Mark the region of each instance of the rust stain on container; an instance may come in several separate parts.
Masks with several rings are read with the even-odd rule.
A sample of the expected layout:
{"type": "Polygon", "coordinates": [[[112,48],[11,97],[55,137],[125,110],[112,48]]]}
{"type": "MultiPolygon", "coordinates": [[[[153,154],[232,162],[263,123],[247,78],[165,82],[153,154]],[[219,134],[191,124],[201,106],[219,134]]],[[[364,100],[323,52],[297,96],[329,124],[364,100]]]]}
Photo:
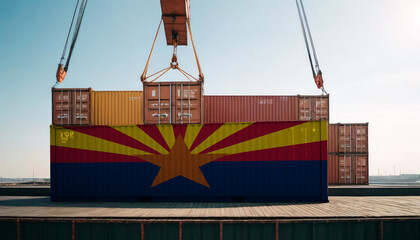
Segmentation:
{"type": "Polygon", "coordinates": [[[144,124],[179,124],[202,123],[203,115],[203,89],[201,83],[191,82],[158,82],[156,83],[144,83],[143,87],[144,91],[144,124]]]}
{"type": "Polygon", "coordinates": [[[139,125],[143,124],[143,91],[92,91],[92,125],[139,125]]]}
{"type": "Polygon", "coordinates": [[[256,122],[279,121],[297,121],[298,119],[297,96],[210,96],[204,96],[205,120],[206,123],[242,122],[256,122]]]}
{"type": "Polygon", "coordinates": [[[329,120],[329,95],[322,96],[308,96],[298,95],[298,113],[299,119],[297,119],[303,121],[322,120],[329,120]]]}
{"type": "Polygon", "coordinates": [[[91,104],[90,100],[91,96],[91,89],[60,89],[52,88],[52,120],[53,124],[58,125],[91,125],[91,104]]]}

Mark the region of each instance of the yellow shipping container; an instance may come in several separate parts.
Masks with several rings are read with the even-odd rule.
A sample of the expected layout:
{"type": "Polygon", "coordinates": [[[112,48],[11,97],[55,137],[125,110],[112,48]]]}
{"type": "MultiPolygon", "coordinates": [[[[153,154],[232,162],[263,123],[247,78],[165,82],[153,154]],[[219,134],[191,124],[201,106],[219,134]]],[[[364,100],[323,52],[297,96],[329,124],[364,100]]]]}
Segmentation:
{"type": "Polygon", "coordinates": [[[143,124],[143,91],[92,91],[91,101],[92,111],[92,125],[138,125],[143,124]]]}

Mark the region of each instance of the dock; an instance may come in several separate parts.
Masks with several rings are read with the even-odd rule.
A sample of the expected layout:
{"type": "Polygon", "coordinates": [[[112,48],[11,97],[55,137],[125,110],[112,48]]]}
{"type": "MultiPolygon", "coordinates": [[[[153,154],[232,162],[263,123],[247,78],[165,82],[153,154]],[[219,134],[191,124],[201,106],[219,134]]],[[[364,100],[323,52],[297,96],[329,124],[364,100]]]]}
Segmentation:
{"type": "Polygon", "coordinates": [[[0,196],[0,239],[24,239],[34,228],[39,236],[51,236],[43,239],[58,239],[59,235],[72,239],[109,239],[116,234],[124,232],[124,238],[120,236],[114,239],[277,239],[415,239],[420,239],[420,196],[362,196],[358,197],[338,196],[329,196],[329,203],[324,203],[226,202],[214,203],[200,202],[196,203],[180,202],[51,202],[48,196],[0,196]]]}

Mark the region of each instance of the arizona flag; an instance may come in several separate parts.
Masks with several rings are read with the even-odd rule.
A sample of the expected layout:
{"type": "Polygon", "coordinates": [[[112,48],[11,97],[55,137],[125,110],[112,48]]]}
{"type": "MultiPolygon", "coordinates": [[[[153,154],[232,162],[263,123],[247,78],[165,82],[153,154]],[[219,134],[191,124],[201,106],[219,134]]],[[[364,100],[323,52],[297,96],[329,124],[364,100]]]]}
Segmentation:
{"type": "Polygon", "coordinates": [[[107,126],[61,127],[51,125],[51,198],[58,201],[91,200],[140,201],[144,200],[161,201],[300,201],[327,202],[327,123],[324,121],[300,122],[277,122],[165,125],[107,126]]]}

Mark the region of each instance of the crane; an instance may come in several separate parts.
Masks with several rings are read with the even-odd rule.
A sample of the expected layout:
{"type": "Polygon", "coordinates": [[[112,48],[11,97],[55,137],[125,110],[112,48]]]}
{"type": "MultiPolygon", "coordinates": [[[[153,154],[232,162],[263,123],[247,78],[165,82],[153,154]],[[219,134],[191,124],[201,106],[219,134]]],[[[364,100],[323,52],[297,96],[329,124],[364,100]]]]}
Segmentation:
{"type": "Polygon", "coordinates": [[[190,0],[160,0],[162,12],[162,16],[146,65],[144,70],[140,78],[143,83],[153,82],[163,75],[171,69],[180,71],[189,81],[203,82],[204,78],[198,58],[191,30],[190,15],[190,0]],[[149,76],[146,76],[150,60],[152,54],[162,21],[163,20],[167,45],[173,45],[173,55],[171,61],[170,66],[163,69],[149,76]],[[177,57],[177,47],[180,45],[188,45],[188,34],[190,37],[191,43],[193,48],[198,70],[199,74],[198,79],[180,68],[177,57]],[[156,76],[153,80],[147,80],[148,78],[156,76]]]}
{"type": "MultiPolygon", "coordinates": [[[[143,83],[153,82],[163,75],[171,69],[180,71],[189,81],[204,82],[204,78],[198,58],[193,39],[190,20],[190,0],[160,0],[162,15],[154,41],[144,70],[140,78],[143,83]],[[163,69],[149,76],[146,76],[151,57],[153,52],[156,41],[162,22],[164,23],[166,42],[168,46],[173,46],[173,54],[171,59],[170,66],[163,69]],[[188,45],[188,34],[190,37],[191,43],[193,48],[199,74],[198,79],[179,67],[177,55],[177,47],[180,45],[188,45]],[[154,80],[146,80],[149,78],[155,76],[154,80]]],[[[66,40],[64,48],[56,74],[57,84],[62,83],[67,73],[70,61],[80,28],[85,10],[88,0],[78,0],[74,11],[73,16],[66,40]],[[67,48],[71,32],[72,36],[69,50],[67,53],[67,48]]],[[[318,89],[322,90],[323,94],[327,93],[324,88],[324,83],[311,33],[302,0],[296,0],[297,8],[310,64],[314,80],[318,89]]]]}
{"type": "Polygon", "coordinates": [[[324,88],[324,83],[322,75],[322,71],[320,69],[318,60],[313,41],[311,32],[309,26],[302,0],[296,0],[296,3],[300,21],[302,30],[304,37],[307,52],[312,72],[314,80],[318,89],[321,89],[323,94],[327,94],[327,93],[324,88]]]}
{"type": "MultiPolygon", "coordinates": [[[[192,35],[190,19],[190,0],[160,0],[162,13],[161,20],[145,68],[141,77],[141,82],[147,82],[147,78],[157,75],[155,79],[150,81],[151,83],[171,69],[178,70],[189,80],[192,81],[203,82],[204,78],[198,58],[192,35]],[[165,34],[167,42],[167,45],[173,45],[173,55],[171,61],[170,66],[149,76],[146,76],[151,56],[152,55],[156,40],[162,21],[164,24],[165,34]],[[180,45],[187,45],[188,43],[187,37],[189,34],[191,41],[193,47],[199,73],[198,79],[196,78],[179,67],[177,55],[177,47],[180,45]]],[[[67,36],[63,52],[56,73],[56,85],[63,82],[63,81],[66,76],[71,58],[81,25],[88,0],[77,0],[70,27],[67,36]],[[66,51],[70,40],[70,51],[66,51]]]]}

